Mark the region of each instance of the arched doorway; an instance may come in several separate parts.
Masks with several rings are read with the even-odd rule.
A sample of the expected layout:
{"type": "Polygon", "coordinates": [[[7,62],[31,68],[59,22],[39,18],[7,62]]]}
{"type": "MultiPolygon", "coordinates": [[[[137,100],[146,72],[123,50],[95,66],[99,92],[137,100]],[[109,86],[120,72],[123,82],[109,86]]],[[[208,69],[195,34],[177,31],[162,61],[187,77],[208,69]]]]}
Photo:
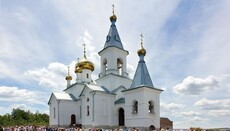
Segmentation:
{"type": "Polygon", "coordinates": [[[121,107],[118,111],[118,113],[119,117],[118,115],[119,121],[119,126],[124,126],[125,124],[125,120],[124,109],[122,108],[121,107]]]}
{"type": "Polygon", "coordinates": [[[149,131],[153,131],[157,129],[154,127],[156,126],[152,125],[149,127],[149,131]]]}
{"type": "Polygon", "coordinates": [[[71,125],[76,124],[76,116],[77,115],[73,114],[71,116],[71,125]]]}

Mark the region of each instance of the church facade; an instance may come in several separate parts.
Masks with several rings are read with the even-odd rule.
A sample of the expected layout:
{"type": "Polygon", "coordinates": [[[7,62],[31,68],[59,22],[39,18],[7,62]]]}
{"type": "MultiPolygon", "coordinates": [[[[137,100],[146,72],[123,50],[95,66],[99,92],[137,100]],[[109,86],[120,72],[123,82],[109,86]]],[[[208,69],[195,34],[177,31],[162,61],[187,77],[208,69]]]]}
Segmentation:
{"type": "Polygon", "coordinates": [[[76,124],[80,124],[85,128],[97,127],[112,128],[120,126],[143,128],[147,128],[152,125],[157,128],[160,128],[160,94],[163,90],[155,88],[150,77],[144,58],[146,54],[146,51],[143,46],[143,42],[141,38],[141,47],[137,52],[139,59],[138,65],[133,79],[128,77],[127,66],[127,56],[129,53],[123,46],[115,24],[117,18],[113,11],[113,14],[110,18],[111,24],[109,32],[106,37],[106,41],[103,49],[99,51],[101,71],[100,71],[98,79],[92,81],[91,75],[94,70],[94,63],[88,60],[84,49],[84,57],[76,63],[75,67],[76,79],[72,85],[72,76],[66,75],[67,87],[62,93],[52,93],[48,102],[50,116],[49,121],[51,126],[68,126],[76,124]]]}

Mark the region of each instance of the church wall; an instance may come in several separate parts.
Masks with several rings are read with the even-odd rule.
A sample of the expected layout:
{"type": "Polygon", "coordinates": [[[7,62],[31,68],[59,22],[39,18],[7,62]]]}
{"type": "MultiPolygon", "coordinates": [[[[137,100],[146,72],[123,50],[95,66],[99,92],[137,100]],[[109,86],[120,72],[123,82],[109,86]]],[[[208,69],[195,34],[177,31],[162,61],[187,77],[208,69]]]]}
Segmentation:
{"type": "Polygon", "coordinates": [[[81,104],[82,104],[81,106],[82,110],[81,108],[82,115],[81,113],[82,117],[81,117],[82,119],[82,124],[84,128],[84,126],[87,127],[91,125],[93,125],[92,117],[93,105],[92,93],[89,93],[92,91],[88,88],[84,88],[86,89],[84,90],[82,96],[80,97],[82,101],[81,104]]]}
{"type": "MultiPolygon", "coordinates": [[[[119,113],[118,112],[120,108],[123,108],[126,113],[125,108],[125,103],[120,103],[122,104],[118,104],[114,105],[113,112],[114,112],[113,119],[114,126],[118,126],[119,124],[119,113]]],[[[126,116],[125,115],[125,117],[126,117],[126,116]]],[[[126,124],[126,123],[125,122],[125,124],[126,124]]]]}
{"type": "Polygon", "coordinates": [[[118,76],[113,75],[109,75],[107,76],[96,80],[97,84],[105,87],[109,90],[112,91],[122,85],[123,86],[127,89],[128,88],[132,85],[131,84],[132,80],[131,79],[118,76]]]}
{"type": "Polygon", "coordinates": [[[66,100],[61,100],[59,104],[59,125],[62,126],[69,126],[71,123],[71,116],[73,113],[76,117],[76,123],[79,118],[80,117],[78,111],[79,113],[79,108],[76,108],[79,106],[79,102],[77,102],[66,100]]]}
{"type": "Polygon", "coordinates": [[[52,125],[58,125],[58,118],[57,114],[58,110],[57,105],[58,103],[55,97],[52,95],[51,98],[49,105],[49,114],[50,112],[49,116],[50,114],[49,120],[49,124],[52,125]]]}
{"type": "Polygon", "coordinates": [[[125,94],[125,122],[127,127],[150,127],[148,126],[153,125],[157,128],[161,127],[159,122],[160,120],[159,113],[159,98],[158,100],[159,95],[160,94],[158,94],[152,90],[151,89],[149,90],[145,88],[139,88],[137,89],[124,92],[125,94]],[[148,110],[148,102],[149,100],[153,100],[155,103],[156,107],[156,112],[153,114],[149,113],[148,110]],[[138,101],[138,113],[133,113],[133,101],[136,100],[138,101]]]}
{"type": "Polygon", "coordinates": [[[105,51],[100,52],[101,60],[101,73],[104,74],[105,74],[104,70],[103,69],[104,59],[107,59],[107,69],[108,69],[106,74],[109,73],[113,73],[118,74],[117,65],[117,58],[121,58],[123,62],[123,70],[125,73],[127,69],[125,68],[127,67],[126,62],[126,56],[128,55],[126,51],[119,49],[115,47],[111,47],[104,50],[105,51]]]}
{"type": "Polygon", "coordinates": [[[112,106],[111,101],[114,101],[115,100],[115,96],[112,96],[101,92],[97,92],[95,96],[95,123],[97,126],[104,125],[111,125],[112,123],[112,106]]]}
{"type": "Polygon", "coordinates": [[[92,71],[87,69],[83,69],[81,75],[81,80],[85,82],[91,82],[91,75],[92,71]]]}

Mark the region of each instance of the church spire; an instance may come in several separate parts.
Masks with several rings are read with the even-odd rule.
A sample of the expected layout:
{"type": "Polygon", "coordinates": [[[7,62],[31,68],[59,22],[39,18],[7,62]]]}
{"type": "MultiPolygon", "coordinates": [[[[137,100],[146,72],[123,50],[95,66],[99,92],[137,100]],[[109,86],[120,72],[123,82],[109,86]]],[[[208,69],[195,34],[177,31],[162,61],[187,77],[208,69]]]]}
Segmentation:
{"type": "Polygon", "coordinates": [[[139,57],[138,67],[137,65],[136,71],[131,85],[131,88],[142,87],[140,86],[145,86],[149,87],[154,88],[152,81],[150,76],[146,65],[144,59],[145,54],[146,56],[146,51],[143,46],[143,36],[141,33],[141,50],[140,48],[137,52],[139,57]]]}
{"type": "Polygon", "coordinates": [[[118,31],[116,27],[115,23],[117,19],[117,16],[115,14],[115,10],[114,12],[115,7],[113,3],[112,8],[112,16],[110,16],[111,26],[108,34],[106,38],[106,43],[105,41],[104,49],[108,47],[116,47],[124,50],[123,47],[120,37],[118,33],[118,31]]]}

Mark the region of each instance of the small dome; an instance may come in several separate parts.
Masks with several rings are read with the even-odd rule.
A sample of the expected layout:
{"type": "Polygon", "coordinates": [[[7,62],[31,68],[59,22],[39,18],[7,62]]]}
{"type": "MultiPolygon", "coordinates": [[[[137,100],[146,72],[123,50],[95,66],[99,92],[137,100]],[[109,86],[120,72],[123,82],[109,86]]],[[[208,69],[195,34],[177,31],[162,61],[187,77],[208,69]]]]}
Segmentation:
{"type": "Polygon", "coordinates": [[[90,61],[84,57],[84,58],[77,63],[75,67],[75,73],[81,73],[82,71],[82,69],[87,69],[93,71],[94,71],[94,64],[90,61]]]}
{"type": "Polygon", "coordinates": [[[111,22],[114,21],[116,22],[117,18],[116,15],[112,14],[114,15],[110,16],[110,20],[111,22]]]}
{"type": "Polygon", "coordinates": [[[68,74],[65,79],[68,81],[69,79],[71,82],[72,78],[72,77],[69,73],[69,65],[68,67],[68,74]]]}
{"type": "Polygon", "coordinates": [[[146,54],[146,50],[143,48],[139,49],[137,52],[139,57],[141,55],[145,56],[146,54]]]}
{"type": "Polygon", "coordinates": [[[72,80],[72,76],[68,75],[66,76],[66,80],[72,80]]]}

